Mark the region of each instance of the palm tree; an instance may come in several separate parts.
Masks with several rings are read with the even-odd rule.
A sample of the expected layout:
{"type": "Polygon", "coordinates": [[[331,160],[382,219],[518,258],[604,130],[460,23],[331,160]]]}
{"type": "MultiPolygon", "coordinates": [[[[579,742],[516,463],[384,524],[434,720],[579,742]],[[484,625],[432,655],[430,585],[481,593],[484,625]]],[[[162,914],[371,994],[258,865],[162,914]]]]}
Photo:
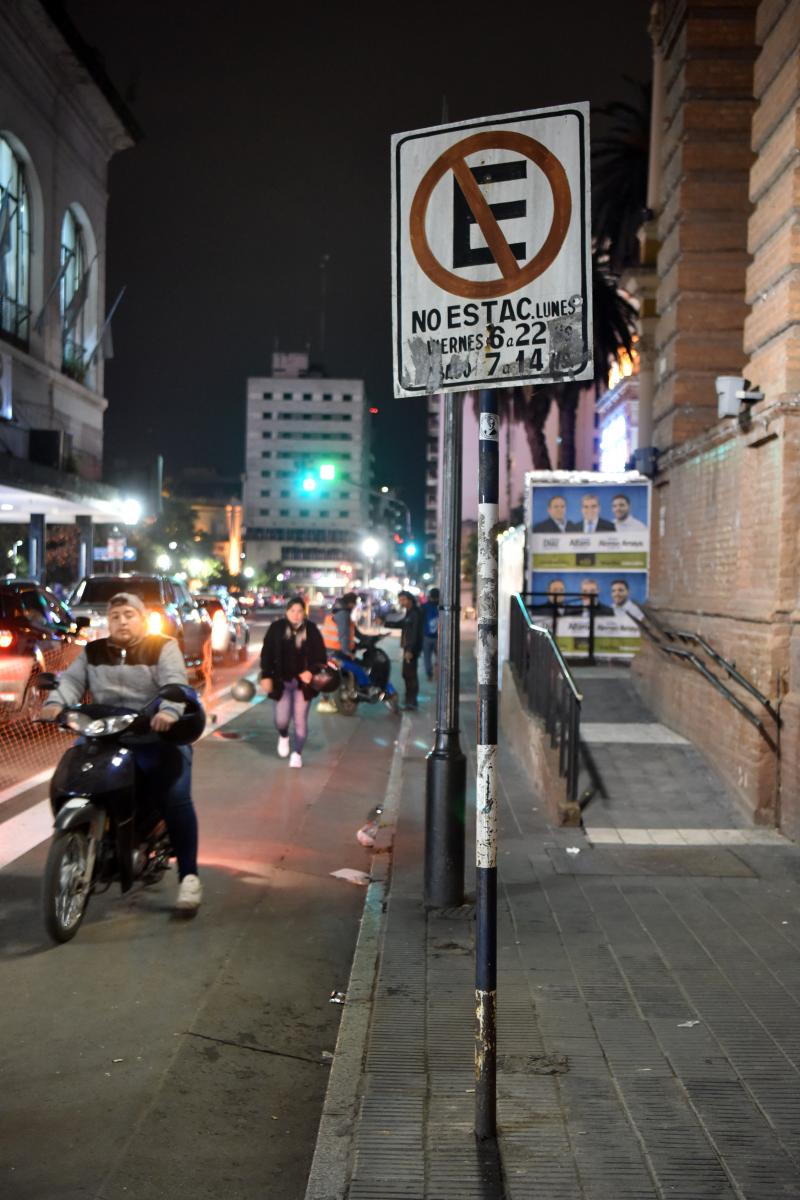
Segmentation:
{"type": "Polygon", "coordinates": [[[592,385],[598,397],[607,389],[608,370],[622,348],[630,355],[636,331],[637,310],[618,289],[619,273],[638,262],[638,230],[648,214],[646,207],[651,97],[650,85],[627,80],[638,92],[635,103],[615,102],[597,111],[612,122],[606,133],[594,141],[592,192],[592,268],[594,381],[586,381],[502,389],[498,398],[500,421],[524,425],[534,469],[552,469],[543,429],[553,401],[559,411],[559,468],[573,471],[576,461],[576,419],[581,393],[592,385]]]}
{"type": "Polygon", "coordinates": [[[611,123],[606,133],[594,139],[592,150],[592,224],[594,241],[607,258],[609,272],[618,275],[639,261],[638,231],[648,215],[647,205],[648,169],[651,111],[651,85],[626,80],[637,93],[634,103],[615,102],[597,110],[597,115],[608,118],[611,123]]]}

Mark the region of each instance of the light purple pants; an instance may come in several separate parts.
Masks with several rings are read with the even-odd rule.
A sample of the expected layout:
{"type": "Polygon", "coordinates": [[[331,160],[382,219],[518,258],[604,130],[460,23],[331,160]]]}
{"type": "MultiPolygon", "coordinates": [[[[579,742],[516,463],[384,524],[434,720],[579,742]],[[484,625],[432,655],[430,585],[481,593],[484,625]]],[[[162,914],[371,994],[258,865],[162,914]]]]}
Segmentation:
{"type": "Polygon", "coordinates": [[[275,703],[274,716],[275,726],[280,736],[290,736],[290,746],[291,752],[301,753],[307,737],[308,713],[311,702],[304,697],[300,684],[296,679],[284,683],[281,698],[275,703]],[[290,734],[290,723],[293,727],[290,734]]]}

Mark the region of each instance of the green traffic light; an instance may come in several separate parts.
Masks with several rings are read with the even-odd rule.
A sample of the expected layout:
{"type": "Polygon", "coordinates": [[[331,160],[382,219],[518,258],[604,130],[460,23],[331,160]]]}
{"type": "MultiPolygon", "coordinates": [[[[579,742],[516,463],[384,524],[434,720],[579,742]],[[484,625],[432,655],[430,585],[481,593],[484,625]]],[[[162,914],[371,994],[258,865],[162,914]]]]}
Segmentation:
{"type": "Polygon", "coordinates": [[[317,484],[315,479],[311,475],[303,477],[301,485],[304,492],[309,493],[315,491],[317,484]]]}
{"type": "Polygon", "coordinates": [[[319,467],[319,478],[324,481],[333,481],[336,476],[336,468],[334,464],[330,463],[322,463],[319,467]]]}

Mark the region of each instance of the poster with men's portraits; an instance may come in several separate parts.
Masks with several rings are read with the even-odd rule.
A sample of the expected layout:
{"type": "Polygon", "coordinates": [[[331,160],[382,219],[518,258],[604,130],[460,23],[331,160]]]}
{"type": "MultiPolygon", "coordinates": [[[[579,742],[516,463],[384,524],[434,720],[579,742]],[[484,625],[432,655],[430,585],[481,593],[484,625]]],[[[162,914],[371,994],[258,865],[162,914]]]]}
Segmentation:
{"type": "Polygon", "coordinates": [[[529,610],[536,623],[549,626],[564,654],[579,657],[589,654],[590,622],[593,627],[593,648],[596,655],[631,656],[639,649],[641,633],[636,620],[647,597],[650,538],[650,481],[634,472],[611,476],[599,473],[531,472],[526,477],[527,581],[529,610]]]}

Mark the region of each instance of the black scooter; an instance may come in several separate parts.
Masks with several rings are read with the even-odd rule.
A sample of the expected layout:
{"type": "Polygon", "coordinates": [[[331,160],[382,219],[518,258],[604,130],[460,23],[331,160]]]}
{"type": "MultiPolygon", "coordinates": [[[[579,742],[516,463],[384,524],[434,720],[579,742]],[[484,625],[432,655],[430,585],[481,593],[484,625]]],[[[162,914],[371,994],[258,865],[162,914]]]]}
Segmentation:
{"type": "MultiPolygon", "coordinates": [[[[137,880],[146,885],[159,881],[174,856],[165,825],[156,812],[137,798],[133,747],[164,740],[185,745],[200,738],[206,717],[193,689],[175,684],[164,687],[140,713],[107,705],[85,704],[64,708],[53,724],[81,739],[64,753],[53,775],[50,787],[50,800],[55,820],[43,881],[44,920],[47,931],[56,943],[71,941],[81,925],[91,895],[105,891],[117,880],[124,894],[137,880]],[[165,733],[152,732],[149,721],[163,699],[184,704],[184,715],[165,733]]],[[[53,676],[41,675],[39,687],[47,691],[56,684],[53,676]]]]}
{"type": "Polygon", "coordinates": [[[390,657],[376,644],[388,634],[366,635],[359,632],[360,656],[349,660],[350,668],[347,660],[337,660],[343,681],[333,698],[339,711],[344,715],[353,715],[359,703],[384,703],[393,714],[399,714],[399,701],[397,693],[390,679],[391,667],[390,657]]]}

